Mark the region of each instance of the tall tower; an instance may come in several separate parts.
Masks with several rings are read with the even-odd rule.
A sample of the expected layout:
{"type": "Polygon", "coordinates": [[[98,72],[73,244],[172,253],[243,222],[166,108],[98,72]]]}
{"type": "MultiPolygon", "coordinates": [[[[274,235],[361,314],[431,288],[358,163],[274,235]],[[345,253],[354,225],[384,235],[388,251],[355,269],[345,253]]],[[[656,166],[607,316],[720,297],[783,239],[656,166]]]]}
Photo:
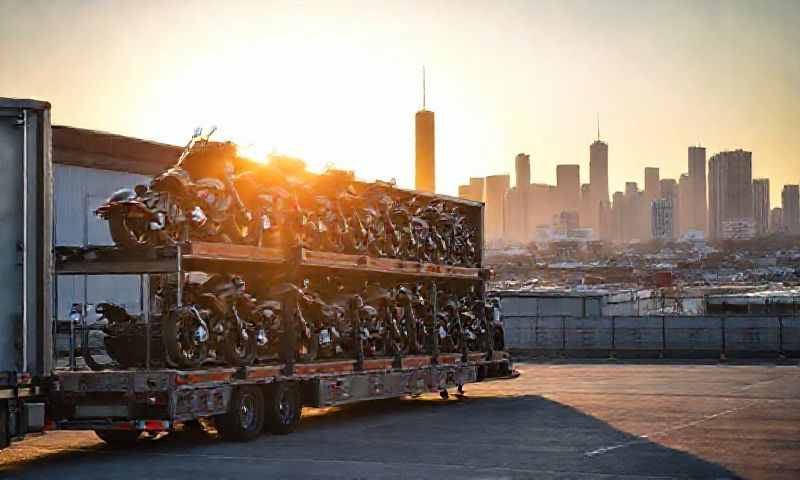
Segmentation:
{"type": "Polygon", "coordinates": [[[690,185],[689,190],[690,201],[692,205],[689,210],[690,218],[687,219],[689,228],[705,231],[707,233],[707,225],[708,209],[706,183],[706,148],[698,146],[690,146],[688,149],[688,173],[690,185]]]}
{"type": "Polygon", "coordinates": [[[530,189],[531,177],[531,171],[530,156],[524,153],[519,153],[515,158],[516,185],[513,192],[509,192],[509,224],[506,228],[507,233],[511,233],[518,240],[526,241],[530,235],[528,228],[528,194],[530,189]]]}
{"type": "Polygon", "coordinates": [[[756,234],[760,236],[768,234],[770,209],[769,186],[769,178],[753,179],[753,209],[756,234]]]}
{"type": "Polygon", "coordinates": [[[656,167],[645,167],[644,171],[645,179],[645,194],[649,202],[661,198],[660,185],[660,170],[656,167]]]}
{"type": "Polygon", "coordinates": [[[589,226],[597,228],[598,224],[599,207],[601,203],[607,206],[609,202],[608,167],[608,145],[604,142],[600,140],[599,127],[598,121],[598,138],[590,146],[590,192],[591,204],[589,212],[591,218],[585,223],[589,226]]]}
{"type": "Polygon", "coordinates": [[[741,149],[734,151],[728,151],[717,153],[709,159],[708,191],[709,195],[709,224],[710,236],[712,240],[720,240],[741,238],[740,230],[749,228],[754,230],[753,211],[752,162],[752,153],[741,149]]]}
{"type": "Polygon", "coordinates": [[[515,158],[516,186],[518,189],[527,191],[531,182],[531,173],[530,156],[521,152],[515,158]]]}
{"type": "Polygon", "coordinates": [[[782,222],[784,231],[792,235],[800,235],[800,186],[796,185],[784,185],[782,192],[782,222]]]}
{"type": "Polygon", "coordinates": [[[558,206],[558,211],[578,211],[580,200],[580,176],[579,165],[569,164],[571,165],[565,165],[557,165],[556,169],[558,196],[559,205],[558,206]]]}
{"type": "Polygon", "coordinates": [[[415,189],[430,192],[435,192],[435,125],[434,112],[426,110],[426,87],[425,70],[423,67],[423,101],[422,110],[415,113],[415,189]]]}

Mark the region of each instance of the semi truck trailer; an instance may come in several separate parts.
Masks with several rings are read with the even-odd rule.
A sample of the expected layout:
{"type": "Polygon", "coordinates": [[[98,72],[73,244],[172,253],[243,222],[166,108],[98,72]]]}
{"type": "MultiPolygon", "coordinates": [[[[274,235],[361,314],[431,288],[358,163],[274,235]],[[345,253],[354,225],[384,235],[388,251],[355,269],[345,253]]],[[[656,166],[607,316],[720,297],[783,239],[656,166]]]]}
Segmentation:
{"type": "MultiPolygon", "coordinates": [[[[447,396],[449,388],[461,390],[469,383],[516,378],[510,356],[493,340],[480,351],[440,352],[437,347],[423,353],[375,357],[331,358],[302,362],[290,356],[240,367],[211,364],[192,369],[171,368],[155,358],[163,353],[151,286],[157,277],[184,278],[192,272],[248,274],[270,272],[291,272],[297,279],[307,275],[423,283],[435,291],[437,286],[468,285],[484,294],[488,270],[482,265],[472,268],[296,248],[291,250],[187,240],[176,245],[128,251],[110,246],[54,247],[53,173],[49,104],[30,100],[0,99],[0,164],[3,170],[0,204],[2,273],[7,286],[0,295],[0,437],[3,446],[30,433],[59,429],[93,431],[108,443],[131,444],[143,436],[172,431],[188,423],[212,423],[225,439],[251,440],[264,431],[286,435],[298,425],[303,406],[326,407],[367,400],[419,395],[432,392],[447,396]],[[140,313],[135,320],[146,334],[145,361],[140,367],[87,366],[79,352],[91,348],[88,306],[75,299],[55,299],[58,279],[101,276],[118,279],[120,275],[139,277],[140,313]],[[59,358],[54,338],[68,336],[68,358],[59,358]],[[58,301],[76,305],[67,320],[57,318],[58,301]]],[[[482,225],[483,204],[429,193],[408,191],[409,195],[455,202],[482,225]]],[[[174,304],[182,304],[180,287],[174,304]]],[[[483,238],[479,231],[478,245],[482,250],[483,238]]],[[[495,322],[488,322],[492,328],[502,328],[495,322]]]]}

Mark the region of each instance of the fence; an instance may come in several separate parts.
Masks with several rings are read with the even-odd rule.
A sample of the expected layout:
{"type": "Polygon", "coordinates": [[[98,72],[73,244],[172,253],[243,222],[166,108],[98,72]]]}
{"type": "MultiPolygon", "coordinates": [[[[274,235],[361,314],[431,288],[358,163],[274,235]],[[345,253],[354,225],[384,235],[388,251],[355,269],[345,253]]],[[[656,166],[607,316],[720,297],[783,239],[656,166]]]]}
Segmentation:
{"type": "Polygon", "coordinates": [[[723,356],[753,357],[766,356],[800,356],[800,316],[670,316],[666,315],[648,316],[589,316],[585,317],[504,315],[505,340],[508,348],[532,353],[557,354],[580,356],[608,356],[718,357],[723,356]]]}

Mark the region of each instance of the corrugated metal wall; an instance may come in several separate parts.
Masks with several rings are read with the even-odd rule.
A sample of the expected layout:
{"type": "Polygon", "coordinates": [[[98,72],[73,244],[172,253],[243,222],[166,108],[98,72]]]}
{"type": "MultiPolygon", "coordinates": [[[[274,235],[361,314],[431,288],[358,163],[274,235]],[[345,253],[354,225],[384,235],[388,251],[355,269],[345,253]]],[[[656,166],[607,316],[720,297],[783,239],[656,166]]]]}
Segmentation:
{"type": "MultiPolygon", "coordinates": [[[[112,245],[106,222],[94,216],[94,210],[116,190],[149,181],[149,177],[135,174],[56,164],[54,171],[55,241],[58,246],[112,245]]],[[[59,276],[57,280],[57,314],[59,319],[66,319],[73,303],[85,303],[91,306],[103,301],[122,304],[133,313],[138,313],[141,307],[140,280],[138,276],[120,275],[110,276],[59,276]]]]}

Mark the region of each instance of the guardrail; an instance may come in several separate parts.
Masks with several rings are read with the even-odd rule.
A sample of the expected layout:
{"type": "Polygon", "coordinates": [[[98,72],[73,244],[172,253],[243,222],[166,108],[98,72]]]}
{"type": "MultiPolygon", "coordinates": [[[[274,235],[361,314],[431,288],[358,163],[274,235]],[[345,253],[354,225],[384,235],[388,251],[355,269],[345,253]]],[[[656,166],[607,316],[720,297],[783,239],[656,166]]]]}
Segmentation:
{"type": "Polygon", "coordinates": [[[505,342],[508,349],[535,353],[577,356],[682,357],[775,357],[800,356],[800,316],[706,315],[694,316],[649,315],[645,316],[536,316],[514,315],[504,317],[505,342]]]}

